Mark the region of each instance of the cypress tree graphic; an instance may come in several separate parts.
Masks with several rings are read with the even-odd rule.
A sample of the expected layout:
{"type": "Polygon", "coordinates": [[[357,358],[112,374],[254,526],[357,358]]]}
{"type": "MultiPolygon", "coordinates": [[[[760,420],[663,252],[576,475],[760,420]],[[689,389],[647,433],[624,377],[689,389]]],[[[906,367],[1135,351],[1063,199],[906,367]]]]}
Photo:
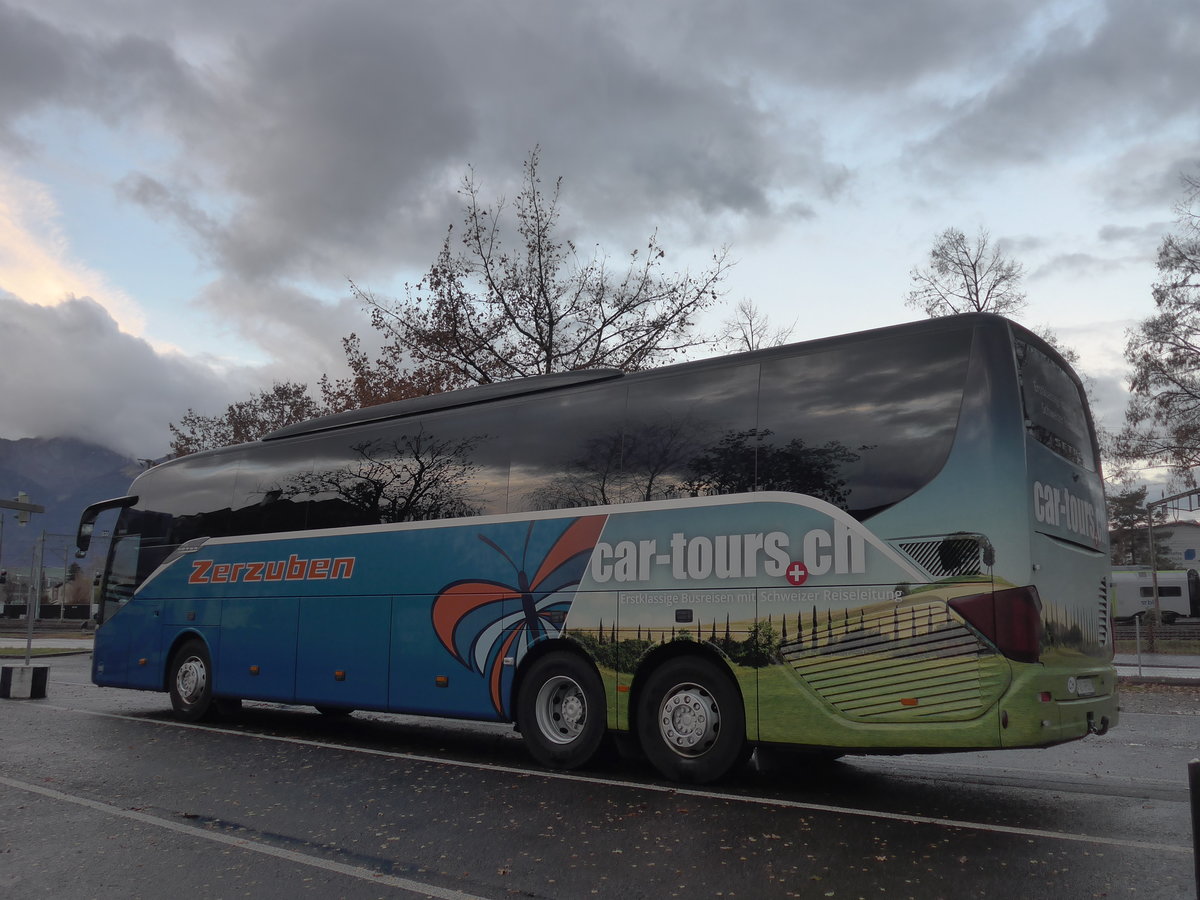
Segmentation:
{"type": "Polygon", "coordinates": [[[618,642],[617,626],[615,620],[612,627],[612,638],[611,642],[615,644],[618,642]]]}
{"type": "Polygon", "coordinates": [[[717,621],[715,616],[714,619],[710,638],[710,642],[716,644],[717,640],[717,621]]]}
{"type": "Polygon", "coordinates": [[[640,642],[642,639],[642,628],[639,622],[637,633],[637,640],[640,642]]]}
{"type": "Polygon", "coordinates": [[[727,613],[724,637],[724,650],[728,653],[731,647],[732,642],[731,640],[730,621],[729,614],[727,613]]]}
{"type": "Polygon", "coordinates": [[[598,644],[603,645],[605,642],[605,632],[602,619],[599,622],[598,644]]]}
{"type": "Polygon", "coordinates": [[[799,647],[803,649],[803,640],[804,634],[802,613],[798,612],[796,626],[797,629],[796,642],[799,647]]]}
{"type": "Polygon", "coordinates": [[[786,643],[788,639],[787,628],[787,617],[785,612],[782,617],[781,632],[781,642],[786,643]]]}

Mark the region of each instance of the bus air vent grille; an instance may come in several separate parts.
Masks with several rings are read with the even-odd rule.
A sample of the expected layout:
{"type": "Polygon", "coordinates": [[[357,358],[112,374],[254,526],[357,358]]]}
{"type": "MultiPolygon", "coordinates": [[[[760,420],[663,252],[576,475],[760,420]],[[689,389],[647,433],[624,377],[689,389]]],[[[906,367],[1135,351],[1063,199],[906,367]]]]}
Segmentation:
{"type": "Polygon", "coordinates": [[[1101,578],[1098,593],[1099,620],[1098,625],[1098,642],[1100,646],[1107,646],[1111,643],[1110,624],[1110,617],[1111,613],[1108,584],[1107,578],[1101,578]]]}
{"type": "Polygon", "coordinates": [[[806,630],[781,646],[782,655],[794,670],[820,697],[848,717],[863,721],[952,721],[973,718],[990,705],[1002,689],[1007,667],[994,665],[996,655],[938,601],[815,616],[817,621],[801,622],[806,630]]]}
{"type": "Polygon", "coordinates": [[[942,578],[980,575],[984,571],[980,544],[974,536],[947,536],[898,541],[899,548],[923,569],[935,578],[942,578]]]}

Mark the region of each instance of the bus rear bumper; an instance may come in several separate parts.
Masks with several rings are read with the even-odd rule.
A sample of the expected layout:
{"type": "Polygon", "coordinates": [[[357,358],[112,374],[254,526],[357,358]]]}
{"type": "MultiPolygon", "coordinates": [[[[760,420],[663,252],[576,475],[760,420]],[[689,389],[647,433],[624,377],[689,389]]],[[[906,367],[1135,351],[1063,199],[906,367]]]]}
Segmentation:
{"type": "Polygon", "coordinates": [[[1119,724],[1118,695],[1115,669],[1107,668],[1075,676],[1030,672],[1026,678],[1016,678],[1001,705],[1001,744],[1005,747],[1024,747],[1047,746],[1105,733],[1119,724]]]}

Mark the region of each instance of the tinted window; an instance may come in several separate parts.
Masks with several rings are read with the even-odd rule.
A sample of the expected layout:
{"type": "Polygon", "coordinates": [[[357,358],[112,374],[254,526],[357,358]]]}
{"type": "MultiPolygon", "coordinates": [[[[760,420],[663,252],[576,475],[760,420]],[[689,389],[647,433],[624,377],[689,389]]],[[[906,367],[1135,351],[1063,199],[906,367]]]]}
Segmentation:
{"type": "Polygon", "coordinates": [[[131,490],[139,496],[138,507],[120,520],[131,530],[142,534],[142,553],[154,555],[161,547],[163,557],[178,544],[190,539],[203,536],[214,537],[237,532],[232,506],[239,458],[229,453],[209,456],[199,456],[151,470],[137,480],[131,490]]]}
{"type": "Polygon", "coordinates": [[[695,371],[684,375],[654,378],[630,384],[624,437],[622,471],[629,500],[647,500],[753,491],[756,471],[756,432],[759,366],[755,364],[695,371]]]}
{"type": "Polygon", "coordinates": [[[1016,340],[1016,351],[1027,425],[1031,435],[1041,443],[1078,465],[1094,470],[1095,462],[1086,409],[1079,387],[1067,372],[1053,359],[1032,343],[1016,340]]]}
{"type": "Polygon", "coordinates": [[[240,534],[256,534],[300,530],[307,527],[308,499],[288,489],[297,479],[311,473],[314,453],[312,440],[255,445],[252,451],[240,454],[232,501],[234,526],[240,534]]]}
{"type": "Polygon", "coordinates": [[[763,361],[758,430],[758,489],[804,492],[843,508],[860,519],[898,502],[929,482],[942,467],[954,438],[970,352],[972,332],[965,330],[868,339],[801,355],[763,361]]]}
{"type": "Polygon", "coordinates": [[[506,407],[507,428],[511,438],[512,465],[510,470],[509,511],[521,511],[600,505],[627,501],[629,492],[621,474],[622,442],[622,422],[625,410],[626,390],[622,381],[581,391],[532,397],[506,407]]]}
{"type": "Polygon", "coordinates": [[[427,418],[406,418],[330,433],[318,439],[311,472],[296,477],[287,489],[292,496],[310,501],[309,528],[416,521],[471,515],[503,509],[505,460],[498,434],[488,432],[488,423],[480,417],[434,415],[427,418]]]}

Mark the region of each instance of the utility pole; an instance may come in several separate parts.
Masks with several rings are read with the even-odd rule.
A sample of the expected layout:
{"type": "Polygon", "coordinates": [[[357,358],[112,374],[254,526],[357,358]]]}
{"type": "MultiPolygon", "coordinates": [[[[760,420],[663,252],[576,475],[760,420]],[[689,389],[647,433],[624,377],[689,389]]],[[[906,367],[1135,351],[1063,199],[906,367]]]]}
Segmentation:
{"type": "MultiPolygon", "coordinates": [[[[34,621],[37,614],[36,604],[40,603],[42,555],[44,548],[45,530],[35,550],[34,581],[34,594],[31,602],[26,602],[27,641],[24,667],[4,666],[0,678],[0,696],[7,698],[45,698],[48,675],[48,666],[31,666],[34,621]]],[[[31,513],[44,513],[44,506],[30,503],[27,493],[21,491],[15,500],[0,500],[0,510],[12,509],[17,511],[18,524],[25,526],[31,513]]],[[[0,523],[3,515],[0,511],[0,523]]]]}

